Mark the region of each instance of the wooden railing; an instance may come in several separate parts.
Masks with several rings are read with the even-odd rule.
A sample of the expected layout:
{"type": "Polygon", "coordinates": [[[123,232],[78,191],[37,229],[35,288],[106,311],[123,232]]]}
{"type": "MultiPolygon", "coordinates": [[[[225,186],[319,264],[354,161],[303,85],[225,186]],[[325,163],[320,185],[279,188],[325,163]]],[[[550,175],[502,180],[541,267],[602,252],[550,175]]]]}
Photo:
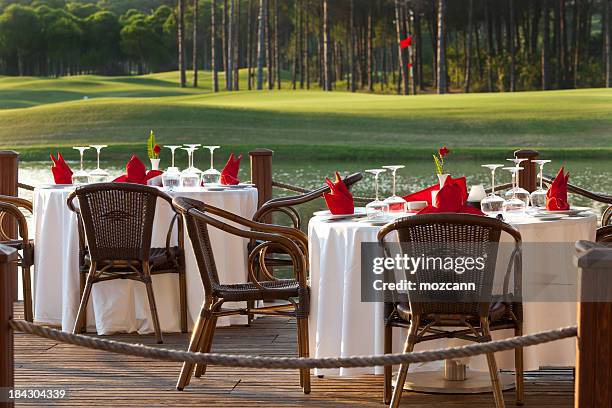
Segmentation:
{"type": "Polygon", "coordinates": [[[10,270],[14,263],[17,257],[16,251],[6,246],[0,245],[0,407],[13,407],[15,404],[5,399],[9,396],[6,394],[9,389],[14,388],[14,341],[13,330],[9,323],[13,318],[13,288],[15,283],[16,277],[10,270]]]}

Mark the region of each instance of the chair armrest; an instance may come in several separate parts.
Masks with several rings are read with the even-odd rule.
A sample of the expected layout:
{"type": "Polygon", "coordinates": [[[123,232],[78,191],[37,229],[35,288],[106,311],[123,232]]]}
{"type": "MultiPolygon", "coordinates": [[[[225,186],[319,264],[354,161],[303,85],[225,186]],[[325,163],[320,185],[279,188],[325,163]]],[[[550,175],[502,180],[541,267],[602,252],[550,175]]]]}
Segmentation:
{"type": "Polygon", "coordinates": [[[11,203],[0,201],[0,240],[11,240],[12,238],[3,230],[2,223],[5,215],[8,215],[12,217],[17,220],[19,234],[24,244],[24,246],[29,244],[29,236],[28,229],[27,220],[25,216],[17,206],[11,203]]]}
{"type": "Polygon", "coordinates": [[[599,242],[612,242],[612,225],[606,225],[608,226],[603,226],[597,229],[596,234],[596,241],[599,242]]]}
{"type": "Polygon", "coordinates": [[[19,208],[23,208],[27,210],[32,214],[33,212],[33,203],[27,199],[11,196],[4,195],[0,195],[0,202],[4,202],[12,204],[17,207],[19,208]]]}

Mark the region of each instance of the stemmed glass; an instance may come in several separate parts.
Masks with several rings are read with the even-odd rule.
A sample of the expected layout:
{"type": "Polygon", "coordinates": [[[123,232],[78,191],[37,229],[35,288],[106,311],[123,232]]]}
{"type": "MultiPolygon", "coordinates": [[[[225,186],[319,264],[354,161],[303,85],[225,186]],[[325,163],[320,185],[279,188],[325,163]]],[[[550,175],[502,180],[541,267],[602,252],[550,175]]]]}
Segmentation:
{"type": "Polygon", "coordinates": [[[188,167],[190,167],[192,171],[193,172],[197,173],[201,173],[201,170],[200,170],[194,166],[194,152],[202,145],[200,144],[184,144],[185,147],[192,149],[190,156],[190,162],[188,167]]]}
{"type": "Polygon", "coordinates": [[[503,209],[504,213],[510,213],[519,214],[524,212],[527,205],[522,199],[517,196],[517,191],[519,190],[516,186],[518,178],[518,173],[524,168],[514,166],[516,167],[505,167],[502,169],[508,171],[512,174],[513,190],[512,188],[513,193],[511,197],[503,203],[503,209]]]}
{"type": "Polygon", "coordinates": [[[390,213],[405,213],[407,208],[407,202],[403,198],[396,195],[396,173],[398,169],[406,168],[404,165],[390,165],[382,167],[391,171],[392,173],[393,184],[392,195],[383,201],[388,204],[390,213]]]}
{"type": "Polygon", "coordinates": [[[163,146],[171,150],[171,166],[162,175],[162,186],[170,191],[171,191],[180,186],[181,176],[179,172],[178,167],[175,167],[175,150],[182,146],[174,145],[169,146],[163,146]]]}
{"type": "Polygon", "coordinates": [[[221,173],[218,170],[214,169],[214,162],[213,158],[214,150],[220,148],[220,146],[203,146],[209,149],[210,153],[210,169],[204,171],[202,176],[204,184],[219,184],[220,182],[221,173]]]}
{"type": "Polygon", "coordinates": [[[180,179],[181,186],[185,188],[195,188],[199,187],[200,183],[200,173],[198,173],[196,168],[193,165],[193,153],[197,147],[183,147],[180,149],[187,151],[188,157],[188,167],[181,172],[180,179]]]}
{"type": "Polygon", "coordinates": [[[106,182],[108,180],[109,174],[108,172],[100,168],[100,158],[101,150],[108,145],[91,145],[89,146],[97,150],[97,168],[89,173],[89,182],[92,183],[106,182]]]}
{"type": "Polygon", "coordinates": [[[543,188],[543,169],[545,164],[551,162],[551,160],[543,160],[531,160],[535,163],[539,165],[539,175],[540,181],[539,188],[531,193],[531,202],[533,207],[543,208],[546,207],[547,190],[543,188]]]}
{"type": "MultiPolygon", "coordinates": [[[[513,177],[512,184],[513,182],[513,187],[505,193],[505,198],[508,200],[515,196],[520,199],[525,203],[525,206],[528,206],[530,201],[530,193],[526,190],[519,186],[518,179],[518,171],[513,173],[513,177]]],[[[515,168],[519,168],[521,162],[528,160],[525,158],[514,158],[512,159],[507,159],[507,160],[515,163],[515,168]]]]}
{"type": "Polygon", "coordinates": [[[496,215],[501,213],[503,209],[504,199],[501,197],[495,194],[495,172],[497,168],[503,167],[503,165],[497,164],[487,164],[481,166],[487,168],[491,171],[491,193],[483,199],[481,201],[481,211],[488,215],[496,215]]]}
{"type": "Polygon", "coordinates": [[[375,178],[375,200],[371,202],[366,205],[366,214],[369,219],[375,219],[384,218],[389,211],[389,205],[384,202],[379,200],[379,187],[378,180],[379,174],[383,173],[387,170],[383,169],[371,169],[365,171],[372,174],[373,174],[375,178]]]}
{"type": "Polygon", "coordinates": [[[90,147],[79,146],[77,147],[73,147],[73,149],[78,150],[80,154],[80,169],[73,174],[72,179],[74,184],[84,184],[88,183],[89,179],[89,175],[84,169],[84,151],[88,150],[90,147]]]}

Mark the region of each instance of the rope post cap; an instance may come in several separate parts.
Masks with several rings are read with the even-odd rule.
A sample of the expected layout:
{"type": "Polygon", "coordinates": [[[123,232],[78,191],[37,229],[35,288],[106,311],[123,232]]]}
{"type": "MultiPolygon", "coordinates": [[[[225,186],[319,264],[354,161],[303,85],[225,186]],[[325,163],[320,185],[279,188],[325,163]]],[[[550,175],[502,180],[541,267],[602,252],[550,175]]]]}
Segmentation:
{"type": "Polygon", "coordinates": [[[16,249],[0,244],[0,263],[6,263],[11,262],[17,259],[17,253],[16,249]]]}
{"type": "Polygon", "coordinates": [[[539,156],[539,152],[534,150],[525,149],[521,149],[519,150],[515,150],[514,153],[515,157],[531,159],[535,159],[539,156]]]}

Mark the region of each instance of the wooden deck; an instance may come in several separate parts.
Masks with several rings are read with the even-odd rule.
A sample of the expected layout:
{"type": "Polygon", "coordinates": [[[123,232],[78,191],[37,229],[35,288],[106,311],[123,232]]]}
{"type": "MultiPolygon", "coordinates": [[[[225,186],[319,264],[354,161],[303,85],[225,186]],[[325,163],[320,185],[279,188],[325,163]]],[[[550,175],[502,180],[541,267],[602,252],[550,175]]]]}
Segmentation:
{"type": "MultiPolygon", "coordinates": [[[[253,406],[382,407],[382,377],[373,375],[356,378],[313,378],[311,395],[303,395],[299,388],[299,377],[297,371],[277,370],[251,370],[239,368],[210,367],[204,377],[194,380],[184,392],[176,391],[174,387],[180,368],[179,364],[119,355],[71,346],[32,336],[19,333],[15,335],[16,387],[64,387],[68,394],[67,399],[48,401],[54,405],[79,406],[166,406],[171,407],[192,406],[207,406],[244,407],[253,406]]],[[[257,319],[251,327],[218,328],[214,342],[214,351],[226,353],[245,353],[263,355],[294,356],[296,347],[294,322],[288,319],[270,317],[257,319]]],[[[570,370],[552,370],[526,374],[526,407],[573,407],[573,382],[570,370]]],[[[404,392],[403,405],[413,407],[463,407],[477,408],[493,406],[492,394],[472,395],[434,395],[404,392]]],[[[185,349],[188,340],[187,335],[166,334],[164,347],[185,349]]],[[[154,336],[118,335],[111,339],[136,343],[155,344],[154,336]]],[[[514,392],[510,391],[505,394],[507,406],[514,406],[514,392]]],[[[22,316],[21,305],[16,305],[16,316],[22,316]]],[[[31,401],[30,406],[41,406],[41,401],[31,401]]],[[[18,406],[29,404],[21,401],[18,406]]]]}

